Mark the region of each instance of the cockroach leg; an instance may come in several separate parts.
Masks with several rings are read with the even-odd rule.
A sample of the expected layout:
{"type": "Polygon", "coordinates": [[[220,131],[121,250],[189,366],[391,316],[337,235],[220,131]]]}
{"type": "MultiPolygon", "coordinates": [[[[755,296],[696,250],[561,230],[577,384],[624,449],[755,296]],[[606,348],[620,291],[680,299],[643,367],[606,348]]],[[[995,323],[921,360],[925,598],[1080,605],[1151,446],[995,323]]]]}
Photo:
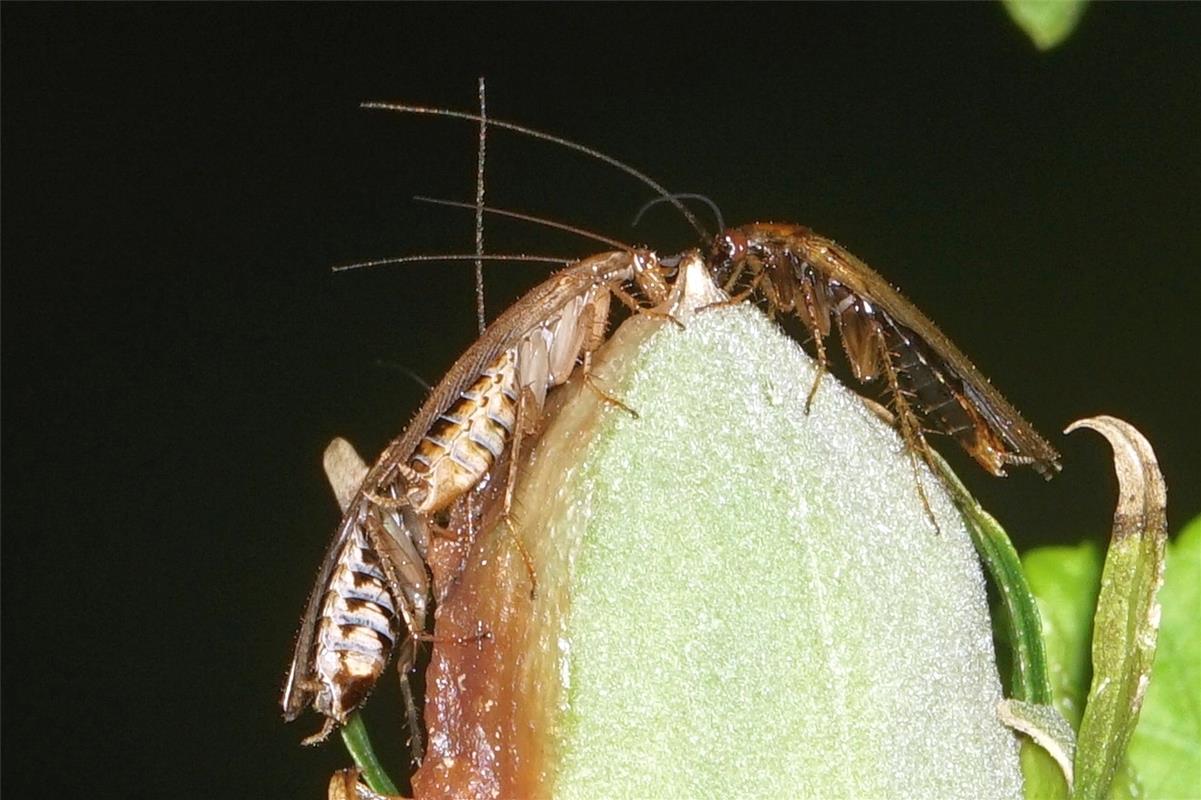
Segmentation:
{"type": "Polygon", "coordinates": [[[683,322],[670,313],[641,305],[635,298],[619,286],[614,285],[609,288],[615,297],[635,313],[658,319],[668,320],[682,330],[686,327],[683,322]]]}
{"type": "Polygon", "coordinates": [[[459,535],[451,528],[433,521],[427,522],[431,537],[439,540],[448,541],[458,541],[459,535]]]}
{"type": "Polygon", "coordinates": [[[824,375],[828,368],[828,357],[824,343],[824,338],[821,334],[814,311],[806,305],[809,316],[808,323],[814,332],[813,339],[817,353],[817,362],[816,373],[811,387],[808,393],[805,404],[805,414],[810,415],[813,402],[824,375]]]}
{"type": "MultiPolygon", "coordinates": [[[[605,327],[604,322],[599,315],[603,313],[607,316],[607,312],[598,312],[596,305],[589,305],[582,314],[581,325],[588,332],[581,348],[581,372],[583,383],[603,401],[622,409],[636,419],[640,417],[638,412],[623,401],[607,392],[596,383],[592,371],[592,354],[603,341],[605,327]]],[[[630,302],[635,313],[650,313],[654,311],[640,305],[630,296],[618,287],[612,287],[617,290],[613,292],[623,303],[630,302]]]]}
{"type": "Polygon", "coordinates": [[[533,602],[537,593],[537,578],[532,556],[517,531],[509,515],[505,514],[501,519],[501,523],[505,526],[524,564],[530,582],[529,599],[533,602]]]}
{"type": "Polygon", "coordinates": [[[533,420],[529,419],[529,408],[537,402],[529,387],[523,387],[520,391],[516,405],[512,436],[509,449],[509,461],[506,473],[502,505],[502,517],[507,521],[511,512],[523,441],[526,434],[532,431],[533,420]]]}
{"type": "MultiPolygon", "coordinates": [[[[728,307],[738,305],[746,300],[757,291],[765,276],[766,271],[759,271],[754,276],[746,289],[730,296],[726,300],[721,300],[698,307],[697,312],[704,312],[716,308],[728,307]]],[[[735,269],[735,274],[725,284],[724,291],[729,292],[732,287],[733,283],[745,268],[745,265],[738,265],[735,269]]],[[[769,314],[774,313],[769,306],[769,314]]]]}
{"type": "Polygon", "coordinates": [[[416,664],[415,640],[411,639],[405,643],[404,648],[397,656],[397,670],[406,724],[410,733],[409,742],[411,759],[414,765],[420,767],[424,749],[424,742],[421,733],[419,704],[414,694],[409,674],[416,664]]]}
{"type": "Polygon", "coordinates": [[[364,496],[371,504],[381,509],[394,512],[411,507],[411,502],[404,498],[394,497],[390,497],[369,491],[365,491],[364,496]]]}
{"type": "Polygon", "coordinates": [[[637,312],[654,319],[660,319],[672,323],[680,330],[686,330],[686,325],[680,319],[668,312],[650,308],[640,307],[637,312]]]}
{"type": "Polygon", "coordinates": [[[617,297],[622,303],[636,313],[640,313],[646,309],[629,293],[618,285],[614,285],[609,288],[613,295],[617,297]]]}
{"type": "MultiPolygon", "coordinates": [[[[722,287],[727,294],[731,294],[734,287],[741,276],[748,266],[747,262],[740,260],[734,264],[731,273],[722,287]]],[[[759,270],[754,277],[751,285],[746,292],[738,294],[737,302],[741,302],[752,293],[756,290],[764,272],[763,270],[759,270]]]]}
{"type": "MultiPolygon", "coordinates": [[[[428,522],[431,534],[440,539],[447,540],[456,541],[460,539],[460,535],[450,528],[435,522],[428,522]]],[[[469,536],[469,541],[473,539],[469,536]]]]}
{"type": "Polygon", "coordinates": [[[486,629],[482,629],[474,634],[464,635],[448,635],[440,636],[435,634],[423,633],[414,637],[418,641],[436,644],[452,644],[460,646],[483,641],[487,641],[492,639],[492,633],[486,629]]]}
{"type": "MultiPolygon", "coordinates": [[[[327,716],[321,729],[316,733],[302,739],[301,744],[305,746],[310,746],[322,743],[326,740],[336,727],[335,721],[327,716]]],[[[319,689],[321,685],[318,684],[309,688],[314,691],[319,689]]]]}
{"type": "Polygon", "coordinates": [[[905,445],[913,474],[916,490],[926,515],[934,527],[936,534],[940,534],[941,530],[922,482],[918,460],[919,451],[925,460],[930,461],[928,444],[913,410],[901,389],[893,361],[893,355],[889,349],[882,331],[878,325],[873,325],[873,331],[879,347],[879,357],[894,400],[896,416],[905,445]]]}
{"type": "Polygon", "coordinates": [[[382,556],[379,560],[389,589],[398,606],[398,610],[411,636],[417,639],[425,634],[424,628],[425,622],[424,613],[416,611],[406,600],[409,594],[393,560],[385,555],[396,550],[387,543],[388,534],[379,520],[373,515],[367,517],[364,528],[368,543],[374,551],[382,556]]]}
{"type": "Polygon", "coordinates": [[[896,417],[888,408],[876,401],[864,396],[859,396],[860,401],[871,413],[883,422],[891,427],[895,427],[896,423],[896,417]]]}
{"type": "Polygon", "coordinates": [[[537,402],[530,388],[521,389],[518,399],[511,443],[509,451],[509,462],[506,474],[501,513],[501,523],[505,525],[524,563],[530,582],[530,599],[535,597],[537,586],[537,580],[532,557],[517,532],[511,518],[513,499],[516,485],[518,465],[521,460],[521,448],[525,435],[532,431],[532,426],[536,425],[536,419],[528,419],[529,409],[537,402]]]}
{"type": "Polygon", "coordinates": [[[585,367],[582,378],[583,382],[601,401],[619,408],[627,413],[635,419],[639,419],[640,415],[636,410],[619,398],[607,392],[599,386],[591,371],[585,367]]]}
{"type": "MultiPolygon", "coordinates": [[[[406,497],[390,497],[368,490],[364,490],[364,497],[373,504],[383,509],[394,512],[406,508],[412,508],[413,504],[411,500],[406,497]]],[[[398,463],[394,465],[397,473],[407,487],[423,486],[428,483],[422,474],[405,464],[398,463]]]]}

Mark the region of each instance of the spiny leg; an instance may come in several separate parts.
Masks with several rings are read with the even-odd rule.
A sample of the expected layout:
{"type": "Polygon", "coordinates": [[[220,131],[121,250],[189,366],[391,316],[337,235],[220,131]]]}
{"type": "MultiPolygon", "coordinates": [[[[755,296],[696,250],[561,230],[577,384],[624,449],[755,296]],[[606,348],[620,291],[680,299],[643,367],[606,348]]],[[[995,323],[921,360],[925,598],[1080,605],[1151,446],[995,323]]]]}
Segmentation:
{"type": "Polygon", "coordinates": [[[633,296],[616,284],[608,288],[617,298],[633,312],[654,318],[668,320],[682,330],[686,328],[683,322],[670,313],[641,305],[633,296]]]}
{"type": "MultiPolygon", "coordinates": [[[[406,496],[394,497],[379,494],[369,490],[365,490],[364,495],[372,504],[389,511],[398,511],[404,508],[410,508],[412,504],[406,496]]],[[[396,463],[393,468],[402,480],[404,486],[411,487],[426,482],[422,474],[402,463],[396,463]]]]}
{"type": "MultiPolygon", "coordinates": [[[[412,501],[407,497],[392,497],[369,491],[364,491],[364,496],[370,503],[383,510],[391,512],[399,512],[413,507],[412,501]]],[[[425,519],[424,523],[435,537],[452,541],[460,539],[460,535],[445,526],[440,524],[432,519],[425,519]]],[[[410,486],[415,482],[425,481],[420,474],[406,467],[402,475],[410,486]]],[[[469,541],[474,539],[469,532],[469,541]]],[[[470,503],[470,494],[467,499],[470,503]]]]}
{"type": "Polygon", "coordinates": [[[415,640],[411,639],[402,645],[403,649],[397,656],[397,670],[407,726],[410,732],[409,744],[411,757],[414,765],[420,767],[423,758],[424,744],[420,724],[418,704],[413,689],[409,673],[415,668],[417,659],[415,640]]]}
{"type": "Polygon", "coordinates": [[[501,523],[505,525],[513,542],[514,543],[523,562],[530,581],[529,597],[531,601],[535,598],[537,589],[537,579],[532,557],[517,531],[510,516],[506,513],[501,519],[501,523]]]}
{"type": "MultiPolygon", "coordinates": [[[[621,400],[605,391],[595,382],[592,372],[592,353],[603,344],[608,313],[606,304],[590,303],[584,310],[580,324],[586,332],[584,340],[581,344],[582,360],[582,377],[584,384],[604,402],[621,408],[635,418],[639,417],[637,411],[621,400]]],[[[643,308],[617,285],[608,288],[624,303],[630,304],[635,313],[653,314],[651,310],[643,308]]]]}
{"type": "Polygon", "coordinates": [[[929,447],[915,414],[899,384],[891,353],[881,329],[875,325],[874,333],[880,348],[880,359],[894,400],[896,415],[909,457],[917,493],[927,516],[938,534],[941,531],[922,482],[918,461],[918,451],[922,453],[923,459],[929,461],[929,447]]]}
{"type": "MultiPolygon", "coordinates": [[[[432,534],[436,537],[440,539],[452,541],[461,541],[461,535],[452,529],[433,521],[429,521],[427,524],[432,534]]],[[[469,529],[467,540],[469,542],[475,540],[469,529]]]]}
{"type": "MultiPolygon", "coordinates": [[[[748,261],[740,258],[735,261],[735,266],[731,274],[722,288],[728,294],[732,292],[733,288],[741,277],[744,271],[747,269],[748,261]]],[[[757,274],[756,279],[764,273],[761,268],[757,274]]],[[[743,294],[743,297],[747,296],[754,288],[743,294]]]]}
{"type": "Polygon", "coordinates": [[[583,383],[604,402],[615,406],[623,410],[636,419],[640,418],[639,414],[636,410],[620,399],[615,396],[608,393],[598,385],[590,370],[586,368],[583,374],[583,383]]]}
{"type": "Polygon", "coordinates": [[[501,521],[506,527],[523,561],[531,583],[530,594],[531,600],[536,593],[537,581],[532,558],[512,522],[511,514],[519,464],[521,457],[521,447],[528,426],[532,426],[532,421],[527,419],[528,409],[535,401],[532,391],[527,387],[521,389],[518,398],[502,502],[501,521]]]}
{"type": "MultiPolygon", "coordinates": [[[[462,644],[490,637],[490,633],[485,632],[469,636],[438,637],[425,631],[425,611],[414,606],[411,602],[392,556],[398,549],[388,543],[388,534],[380,520],[372,514],[368,514],[364,527],[368,542],[379,557],[385,578],[398,610],[412,640],[432,643],[449,642],[462,644]]],[[[428,594],[428,586],[419,586],[422,595],[428,594]]],[[[417,566],[424,573],[427,567],[422,563],[417,566]]],[[[425,525],[432,524],[424,520],[425,525]]]]}
{"type": "MultiPolygon", "coordinates": [[[[739,304],[748,299],[759,287],[766,274],[762,269],[752,279],[745,290],[731,296],[727,299],[718,301],[701,306],[698,310],[698,313],[707,311],[711,309],[734,306],[739,304]]],[[[728,293],[732,287],[732,282],[728,282],[724,290],[728,293]]],[[[740,265],[738,274],[741,274],[742,267],[740,265]]]]}
{"type": "Polygon", "coordinates": [[[591,364],[591,352],[586,352],[583,357],[582,378],[584,385],[597,395],[601,401],[620,408],[636,419],[640,418],[639,413],[633,408],[619,398],[609,393],[600,387],[593,375],[591,364]]]}
{"type": "Polygon", "coordinates": [[[828,356],[825,348],[824,339],[818,327],[811,308],[805,303],[810,318],[806,322],[813,332],[813,338],[817,354],[817,368],[813,383],[808,393],[805,404],[805,414],[810,415],[813,402],[824,375],[828,368],[828,356]]]}
{"type": "MultiPolygon", "coordinates": [[[[305,746],[310,746],[323,743],[335,729],[337,724],[333,718],[326,717],[322,727],[318,732],[303,739],[301,744],[305,746]]],[[[320,686],[314,683],[313,691],[317,690],[320,686]]]]}

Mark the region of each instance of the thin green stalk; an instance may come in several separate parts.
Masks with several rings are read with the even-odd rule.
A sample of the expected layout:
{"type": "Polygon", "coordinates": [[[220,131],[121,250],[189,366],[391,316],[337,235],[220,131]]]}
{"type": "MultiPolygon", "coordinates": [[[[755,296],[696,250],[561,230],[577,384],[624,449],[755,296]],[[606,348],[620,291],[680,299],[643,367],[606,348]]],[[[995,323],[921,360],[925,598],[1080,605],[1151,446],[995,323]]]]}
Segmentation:
{"type": "Polygon", "coordinates": [[[389,777],[375,753],[360,714],[356,712],[350,718],[346,725],[341,728],[341,734],[346,747],[354,760],[368,786],[377,793],[387,795],[399,795],[399,790],[389,777]]]}

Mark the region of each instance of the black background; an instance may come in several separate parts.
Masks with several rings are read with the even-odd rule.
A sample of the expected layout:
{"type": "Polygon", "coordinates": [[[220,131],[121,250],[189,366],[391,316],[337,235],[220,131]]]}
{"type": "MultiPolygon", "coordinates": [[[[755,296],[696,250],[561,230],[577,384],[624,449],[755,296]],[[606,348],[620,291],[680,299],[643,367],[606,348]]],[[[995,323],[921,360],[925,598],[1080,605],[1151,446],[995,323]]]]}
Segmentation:
{"type": "MultiPolygon", "coordinates": [[[[650,172],[671,189],[709,194],[731,221],[798,220],[836,238],[903,288],[1064,453],[1065,473],[1048,485],[1024,470],[1001,482],[957,460],[970,484],[1023,546],[1104,536],[1115,496],[1107,446],[1096,435],[1058,436],[1070,420],[1106,411],[1135,422],[1156,446],[1169,485],[1173,531],[1201,509],[1197,427],[1199,330],[1201,10],[1194,6],[1094,6],[1061,50],[1039,54],[996,5],[851,7],[3,6],[3,783],[13,797],[69,790],[108,796],[322,796],[327,773],[347,760],[339,745],[300,750],[316,720],[285,728],[275,705],[298,615],[337,514],[320,472],[320,453],[331,435],[347,435],[369,456],[400,431],[424,394],[403,368],[434,381],[475,335],[471,267],[445,263],[331,275],[331,264],[389,255],[471,249],[471,214],[413,204],[413,193],[472,198],[476,129],[468,123],[357,110],[360,100],[389,99],[473,109],[478,75],[488,77],[489,113],[587,143],[650,172]]],[[[628,219],[651,192],[617,171],[551,146],[494,130],[489,141],[488,200],[674,251],[696,242],[666,207],[635,232],[628,219]]],[[[584,256],[598,246],[536,227],[489,221],[489,249],[584,256]]],[[[546,267],[498,263],[487,270],[492,315],[546,274],[546,267]]],[[[382,700],[369,710],[385,724],[393,706],[382,700]]]]}

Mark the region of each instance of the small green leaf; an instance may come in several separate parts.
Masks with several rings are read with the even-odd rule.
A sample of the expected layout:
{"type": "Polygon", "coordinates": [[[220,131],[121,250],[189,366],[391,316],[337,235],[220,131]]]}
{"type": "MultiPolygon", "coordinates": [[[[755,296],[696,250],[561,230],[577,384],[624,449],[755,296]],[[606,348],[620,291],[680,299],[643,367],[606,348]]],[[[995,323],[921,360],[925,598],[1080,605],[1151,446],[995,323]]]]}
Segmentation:
{"type": "Polygon", "coordinates": [[[1031,739],[1024,738],[1021,743],[1020,760],[1024,783],[1023,794],[1024,800],[1068,800],[1070,793],[1063,770],[1050,753],[1031,739]]]}
{"type": "Polygon", "coordinates": [[[1138,726],[1131,741],[1128,756],[1138,773],[1148,798],[1201,798],[1201,517],[1197,517],[1168,549],[1165,584],[1161,594],[1163,616],[1153,676],[1138,726]]]}
{"type": "MultiPolygon", "coordinates": [[[[1134,794],[1136,774],[1147,798],[1181,800],[1201,798],[1201,618],[1197,615],[1201,608],[1201,517],[1168,547],[1166,580],[1161,596],[1164,612],[1154,673],[1140,719],[1126,756],[1133,769],[1119,774],[1109,800],[1134,794]]],[[[1023,554],[1023,566],[1040,608],[1056,708],[1078,726],[1091,675],[1088,652],[1102,563],[1099,549],[1089,542],[1077,546],[1041,548],[1023,554]]],[[[1053,761],[1023,747],[1022,758],[1028,800],[1067,797],[1050,793],[1046,786],[1053,783],[1053,761]]]]}
{"type": "Polygon", "coordinates": [[[944,480],[950,487],[970,532],[973,544],[1000,595],[1003,612],[1001,623],[1005,626],[1005,635],[1013,650],[1014,658],[1011,680],[1014,699],[1044,706],[1051,704],[1052,694],[1039,610],[1017,554],[1007,534],[995,518],[981,507],[938,454],[932,452],[933,459],[944,480]]]}
{"type": "Polygon", "coordinates": [[[1091,672],[1087,654],[1101,573],[1101,554],[1094,544],[1088,542],[1072,547],[1048,547],[1029,551],[1022,557],[1026,576],[1037,599],[1042,622],[1055,706],[1073,725],[1078,726],[1082,715],[1091,672]]]}
{"type": "Polygon", "coordinates": [[[1087,4],[1086,0],[1003,0],[1003,4],[1010,17],[1030,38],[1040,50],[1050,50],[1066,40],[1077,26],[1087,4]]]}
{"type": "Polygon", "coordinates": [[[1079,732],[1073,798],[1100,800],[1107,795],[1122,762],[1142,706],[1155,653],[1161,611],[1157,595],[1163,580],[1164,552],[1166,541],[1166,490],[1151,447],[1137,430],[1121,420],[1103,416],[1075,422],[1067,432],[1086,426],[1106,436],[1114,450],[1114,464],[1119,480],[1119,498],[1114,518],[1113,533],[1103,569],[1094,623],[1092,649],[1093,677],[1079,732]]]}
{"type": "MultiPolygon", "coordinates": [[[[1074,725],[1078,725],[1087,693],[1090,670],[1087,657],[1090,633],[1101,569],[1101,558],[1096,546],[1086,543],[1078,546],[1042,548],[1027,552],[1022,558],[1025,575],[1036,598],[1041,620],[1049,675],[1053,690],[1054,707],[1074,725]]],[[[1021,755],[1025,786],[1026,800],[1063,800],[1071,794],[1062,774],[1049,754],[1031,742],[1024,742],[1021,755]]]]}
{"type": "Polygon", "coordinates": [[[1011,691],[1015,698],[1002,702],[998,715],[1008,727],[1026,734],[1021,743],[1020,760],[1024,781],[1024,797],[1028,800],[1065,800],[1069,796],[1075,740],[1074,730],[1059,710],[1052,706],[1051,674],[1037,601],[1009,537],[999,523],[981,507],[937,453],[932,453],[937,468],[952,492],[967,524],[974,546],[1001,598],[1001,611],[993,626],[1001,631],[1012,648],[1011,691]]]}

